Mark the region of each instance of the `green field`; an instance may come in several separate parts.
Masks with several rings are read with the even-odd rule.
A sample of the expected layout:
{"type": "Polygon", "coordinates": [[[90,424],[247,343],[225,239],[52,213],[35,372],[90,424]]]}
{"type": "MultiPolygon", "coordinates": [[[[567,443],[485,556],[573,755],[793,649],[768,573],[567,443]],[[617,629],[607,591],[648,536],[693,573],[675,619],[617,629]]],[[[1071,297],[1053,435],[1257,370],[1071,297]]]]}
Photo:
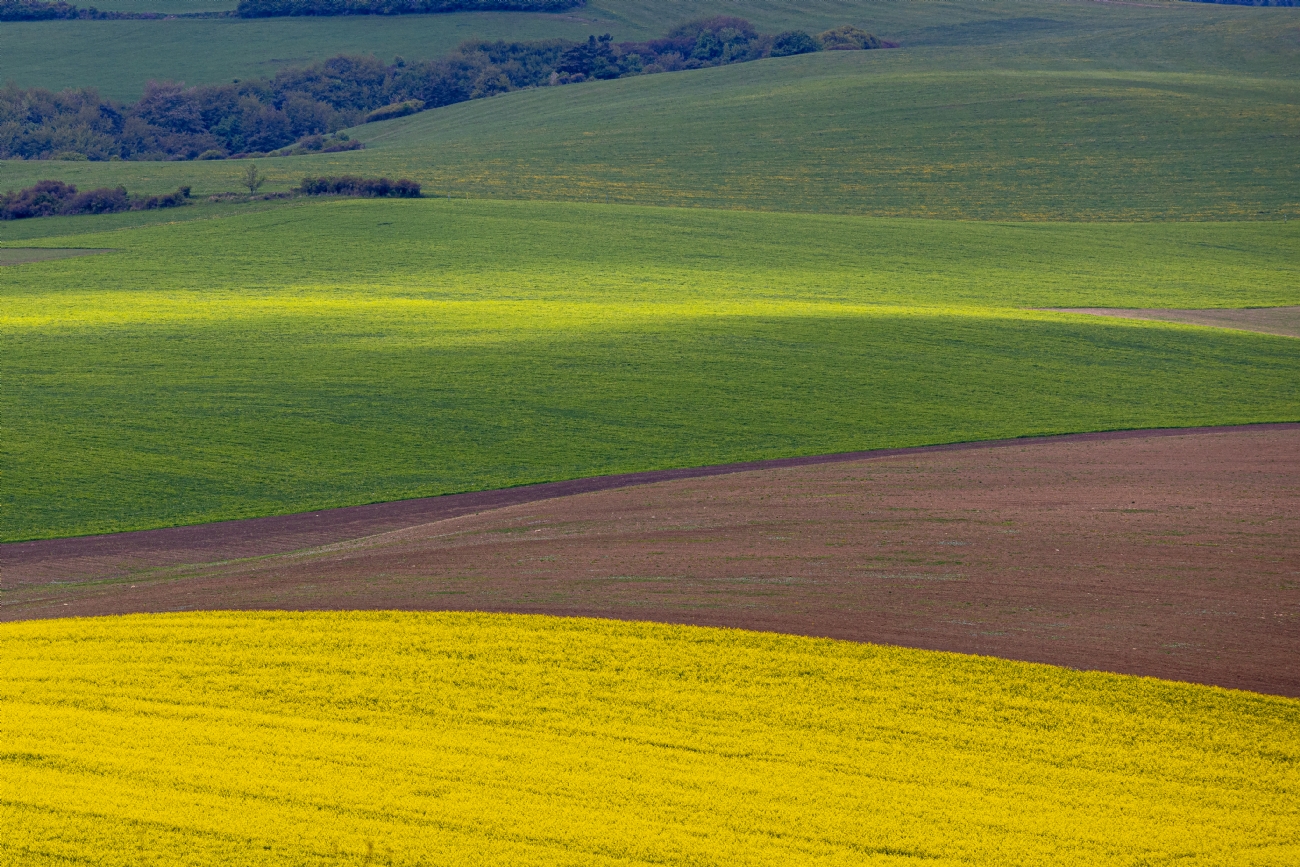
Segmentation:
{"type": "MultiPolygon", "coordinates": [[[[561,14],[505,13],[469,13],[394,16],[312,17],[249,20],[231,19],[180,19],[164,21],[111,21],[8,23],[0,30],[0,80],[12,79],[24,86],[58,88],[94,85],[105,95],[124,100],[136,100],[149,79],[167,79],[196,84],[272,75],[280,66],[302,64],[341,53],[426,59],[443,55],[466,39],[526,40],[552,38],[585,39],[588,34],[611,32],[618,40],[656,38],[678,23],[703,15],[742,14],[773,33],[796,26],[823,29],[847,22],[862,23],[866,17],[862,4],[848,0],[812,0],[797,7],[775,0],[747,3],[742,11],[725,0],[686,2],[679,0],[604,0],[561,14]]],[[[102,8],[148,12],[149,0],[109,0],[102,8]]],[[[958,4],[961,20],[991,17],[968,0],[958,4]]],[[[200,4],[218,10],[235,4],[207,3],[196,2],[164,11],[199,11],[200,4]]],[[[927,9],[921,20],[932,21],[927,9]]]]}
{"type": "MultiPolygon", "coordinates": [[[[288,189],[305,174],[352,173],[414,178],[432,195],[563,200],[971,219],[1218,219],[1300,218],[1300,79],[1172,72],[1024,70],[997,69],[960,48],[935,69],[934,56],[904,51],[832,52],[697,71],[527,91],[452,106],[354,130],[367,151],[261,160],[273,188],[288,189]]],[[[87,187],[124,184],[133,192],[162,193],[186,183],[202,195],[236,189],[244,164],[228,161],[148,163],[0,162],[0,188],[17,188],[51,176],[87,187]]]]}
{"type": "MultiPolygon", "coordinates": [[[[795,4],[773,0],[737,3],[720,0],[593,0],[584,7],[565,14],[471,13],[444,15],[261,19],[198,19],[8,23],[0,28],[0,80],[56,89],[91,85],[115,99],[136,100],[149,79],[175,80],[197,85],[272,74],[280,66],[305,63],[340,53],[372,53],[384,59],[437,57],[467,38],[539,39],[611,32],[617,40],[654,38],[680,22],[706,15],[742,15],[767,33],[798,27],[812,32],[849,22],[896,41],[942,68],[947,54],[962,49],[994,65],[1010,68],[1104,69],[1230,73],[1294,79],[1300,69],[1300,13],[1293,9],[1226,7],[1200,3],[1100,4],[1070,0],[934,0],[930,2],[859,2],[855,0],[808,0],[795,4]]],[[[226,8],[234,4],[193,0],[105,0],[102,8],[178,12],[226,8]]]]}
{"type": "MultiPolygon", "coordinates": [[[[1022,309],[1043,306],[1250,306],[1300,303],[1300,199],[1300,19],[1295,10],[1008,0],[1000,2],[750,4],[743,12],[766,31],[852,21],[908,43],[902,51],[831,52],[695,71],[519,92],[359,128],[366,151],[259,161],[278,190],[308,174],[347,173],[414,177],[436,198],[413,202],[258,202],[106,216],[14,221],[0,226],[2,244],[117,249],[117,253],[0,268],[5,485],[0,539],[19,539],[188,523],[615,472],[807,453],[1106,428],[1300,419],[1295,340],[1151,323],[1105,321],[1022,309]]],[[[68,39],[106,23],[174,33],[188,60],[227,77],[230,45],[251,63],[319,58],[373,36],[380,55],[433,56],[465,36],[581,35],[594,19],[623,38],[660,34],[675,22],[732,5],[597,1],[572,18],[507,14],[256,21],[49,22],[68,39]]],[[[197,196],[237,189],[241,162],[0,162],[0,189],[48,178],[155,194],[192,184],[197,196]]],[[[139,87],[153,62],[184,68],[168,51],[86,54],[66,43],[46,54],[65,63],[59,74],[104,87],[139,87]]],[[[40,45],[44,25],[0,30],[40,45]]],[[[37,76],[40,64],[0,52],[37,76]]]]}
{"type": "Polygon", "coordinates": [[[1287,338],[1022,310],[1042,306],[1250,306],[1300,303],[1299,223],[999,224],[445,199],[308,203],[241,215],[39,241],[45,245],[114,248],[122,252],[1,268],[5,510],[0,537],[8,540],[188,523],[607,473],[788,455],[1080,430],[1300,419],[1300,342],[1287,338]]]}

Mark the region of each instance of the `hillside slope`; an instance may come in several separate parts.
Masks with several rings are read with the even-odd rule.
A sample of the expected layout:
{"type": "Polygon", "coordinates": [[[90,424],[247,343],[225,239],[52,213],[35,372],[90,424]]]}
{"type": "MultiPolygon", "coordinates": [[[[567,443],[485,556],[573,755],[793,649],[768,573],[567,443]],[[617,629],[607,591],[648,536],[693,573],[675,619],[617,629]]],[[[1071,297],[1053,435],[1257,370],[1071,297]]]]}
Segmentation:
{"type": "Polygon", "coordinates": [[[773,457],[1071,431],[1300,420],[1294,385],[1300,374],[1300,343],[1293,338],[1021,309],[1052,306],[1263,306],[1300,303],[1295,252],[1300,223],[1170,224],[994,224],[567,204],[425,200],[303,203],[258,214],[51,239],[45,245],[121,251],[0,268],[0,364],[8,378],[0,403],[5,484],[0,492],[0,537],[9,540],[183,524],[613,473],[773,457]]]}
{"type": "MultiPolygon", "coordinates": [[[[516,92],[357,128],[352,134],[368,143],[366,151],[261,160],[273,188],[286,189],[307,175],[348,173],[412,178],[423,183],[427,194],[482,198],[518,198],[970,219],[1042,220],[1269,219],[1300,216],[1300,81],[1242,75],[1052,69],[1004,69],[972,49],[921,51],[829,52],[718,68],[516,92]]],[[[84,187],[125,185],[133,192],[163,193],[190,184],[199,195],[237,189],[246,163],[225,161],[166,163],[59,163],[32,161],[3,163],[6,184],[16,188],[53,175],[84,187]]]]}

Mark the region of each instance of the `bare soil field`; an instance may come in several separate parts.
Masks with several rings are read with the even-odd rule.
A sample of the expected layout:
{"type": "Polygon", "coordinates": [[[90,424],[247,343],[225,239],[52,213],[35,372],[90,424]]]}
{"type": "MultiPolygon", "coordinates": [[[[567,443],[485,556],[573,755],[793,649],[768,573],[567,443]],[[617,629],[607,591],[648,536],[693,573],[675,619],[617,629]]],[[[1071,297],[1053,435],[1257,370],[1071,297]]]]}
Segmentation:
{"type": "Polygon", "coordinates": [[[1300,338],[1300,306],[1285,307],[1234,309],[1134,309],[1112,308],[1053,308],[1061,312],[1067,312],[1136,319],[1154,320],[1249,331],[1300,338]]]}
{"type": "Polygon", "coordinates": [[[0,546],[0,620],[198,609],[398,609],[542,612],[748,628],[982,654],[1300,696],[1300,425],[1262,425],[1236,428],[1112,433],[789,460],[757,468],[708,468],[587,480],[196,527],[0,546]]]}

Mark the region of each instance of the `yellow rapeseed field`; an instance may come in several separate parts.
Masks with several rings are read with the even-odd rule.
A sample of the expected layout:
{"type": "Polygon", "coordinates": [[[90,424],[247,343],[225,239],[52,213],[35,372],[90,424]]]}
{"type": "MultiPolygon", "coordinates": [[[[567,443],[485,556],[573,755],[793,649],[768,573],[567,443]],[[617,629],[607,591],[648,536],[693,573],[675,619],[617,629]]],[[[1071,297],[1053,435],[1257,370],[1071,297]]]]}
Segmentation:
{"type": "Polygon", "coordinates": [[[7,864],[727,864],[1300,864],[1300,701],[1189,685],[958,655],[717,629],[525,616],[353,612],[345,613],[192,613],[0,624],[0,863],[7,864]]]}

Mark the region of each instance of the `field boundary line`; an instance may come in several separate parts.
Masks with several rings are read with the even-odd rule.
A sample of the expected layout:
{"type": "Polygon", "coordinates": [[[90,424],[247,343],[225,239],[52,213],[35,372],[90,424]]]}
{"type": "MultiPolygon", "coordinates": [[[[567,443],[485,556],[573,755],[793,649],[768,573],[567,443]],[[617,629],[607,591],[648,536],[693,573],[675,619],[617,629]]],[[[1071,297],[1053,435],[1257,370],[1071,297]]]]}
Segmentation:
{"type": "Polygon", "coordinates": [[[1096,442],[1140,438],[1220,434],[1233,432],[1300,429],[1300,421],[1232,425],[1116,430],[971,441],[799,456],[597,476],[492,489],[201,524],[96,535],[0,543],[0,582],[6,568],[30,567],[46,560],[144,554],[184,548],[194,554],[240,544],[259,549],[252,556],[286,553],[333,544],[436,521],[508,507],[580,494],[672,481],[747,472],[960,451],[1008,448],[1072,442],[1096,442]]]}

